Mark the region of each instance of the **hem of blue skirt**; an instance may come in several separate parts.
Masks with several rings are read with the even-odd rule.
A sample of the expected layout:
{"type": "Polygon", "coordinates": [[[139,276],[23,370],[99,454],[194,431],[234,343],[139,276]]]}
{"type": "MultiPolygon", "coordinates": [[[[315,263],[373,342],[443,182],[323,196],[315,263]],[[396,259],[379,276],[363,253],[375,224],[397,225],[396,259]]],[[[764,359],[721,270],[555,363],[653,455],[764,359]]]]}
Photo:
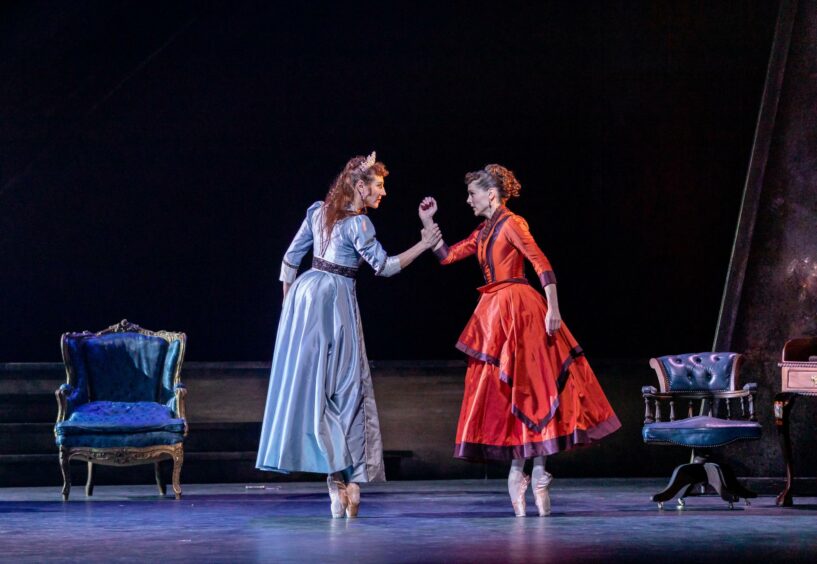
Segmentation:
{"type": "Polygon", "coordinates": [[[290,474],[293,472],[291,471],[282,469],[274,467],[264,466],[256,466],[256,469],[263,471],[279,473],[284,474],[290,474]]]}
{"type": "Polygon", "coordinates": [[[350,467],[332,471],[323,471],[311,469],[307,470],[297,469],[285,469],[269,466],[262,466],[256,465],[256,469],[261,471],[272,472],[288,475],[296,473],[327,475],[335,473],[343,473],[348,482],[363,483],[387,482],[385,476],[381,478],[376,476],[373,480],[365,476],[355,477],[350,467]]]}

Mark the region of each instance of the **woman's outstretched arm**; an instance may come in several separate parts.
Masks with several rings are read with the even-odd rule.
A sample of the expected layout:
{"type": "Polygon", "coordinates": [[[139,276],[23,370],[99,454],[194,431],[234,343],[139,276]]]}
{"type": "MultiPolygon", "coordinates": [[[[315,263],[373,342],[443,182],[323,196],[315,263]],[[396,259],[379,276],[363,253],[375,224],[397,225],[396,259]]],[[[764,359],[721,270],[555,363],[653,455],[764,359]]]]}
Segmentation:
{"type": "Polygon", "coordinates": [[[387,277],[395,275],[414,261],[424,251],[434,247],[441,238],[439,227],[435,225],[422,229],[420,241],[399,255],[389,256],[376,238],[374,227],[368,217],[361,215],[354,218],[348,227],[352,230],[351,237],[355,248],[360,255],[375,271],[376,275],[387,277]]]}
{"type": "MultiPolygon", "coordinates": [[[[433,224],[433,217],[437,210],[437,205],[436,200],[432,197],[426,197],[421,202],[418,208],[418,213],[424,228],[427,228],[433,224]]],[[[433,250],[436,251],[445,245],[444,241],[442,239],[434,246],[433,250]]]]}
{"type": "MultiPolygon", "coordinates": [[[[469,237],[450,246],[446,245],[442,238],[433,248],[433,252],[438,258],[441,264],[445,265],[453,263],[473,255],[476,251],[476,242],[481,224],[469,237]]],[[[433,216],[437,210],[437,204],[434,198],[430,197],[425,197],[418,208],[418,214],[424,226],[433,225],[433,216]]]]}
{"type": "Polygon", "coordinates": [[[421,240],[410,248],[396,256],[399,261],[401,270],[406,268],[410,264],[425,251],[433,248],[439,244],[442,238],[439,226],[433,223],[421,230],[421,240]]]}

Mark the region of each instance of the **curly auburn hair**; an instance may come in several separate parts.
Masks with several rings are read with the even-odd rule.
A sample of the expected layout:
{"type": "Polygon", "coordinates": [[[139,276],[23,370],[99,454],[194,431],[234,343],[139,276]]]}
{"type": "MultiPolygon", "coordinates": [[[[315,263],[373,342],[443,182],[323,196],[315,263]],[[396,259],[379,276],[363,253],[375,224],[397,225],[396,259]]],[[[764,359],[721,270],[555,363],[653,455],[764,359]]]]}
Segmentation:
{"type": "Polygon", "coordinates": [[[368,157],[362,156],[355,156],[347,162],[343,169],[333,181],[324,201],[324,213],[323,238],[324,244],[328,244],[333,228],[337,222],[349,216],[356,215],[357,211],[349,209],[355,197],[355,186],[359,180],[366,184],[372,183],[376,176],[385,177],[389,174],[384,164],[379,161],[361,173],[360,166],[368,157]]]}
{"type": "Polygon", "coordinates": [[[521,190],[521,185],[514,175],[512,171],[498,164],[488,164],[481,170],[470,172],[465,175],[465,184],[475,183],[477,186],[486,191],[491,188],[496,188],[503,202],[510,198],[518,197],[521,190]]]}

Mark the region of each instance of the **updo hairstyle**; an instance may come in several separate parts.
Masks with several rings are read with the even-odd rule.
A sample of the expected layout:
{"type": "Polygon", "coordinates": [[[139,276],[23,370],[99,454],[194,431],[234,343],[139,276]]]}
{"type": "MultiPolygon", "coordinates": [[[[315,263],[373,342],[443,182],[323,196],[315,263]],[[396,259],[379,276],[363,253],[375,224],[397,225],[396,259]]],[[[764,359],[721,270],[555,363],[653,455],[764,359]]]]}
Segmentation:
{"type": "Polygon", "coordinates": [[[498,192],[503,203],[510,198],[518,197],[521,190],[521,185],[514,175],[512,171],[498,164],[488,164],[481,170],[470,172],[465,175],[465,184],[475,183],[481,189],[486,191],[494,187],[498,192]]]}

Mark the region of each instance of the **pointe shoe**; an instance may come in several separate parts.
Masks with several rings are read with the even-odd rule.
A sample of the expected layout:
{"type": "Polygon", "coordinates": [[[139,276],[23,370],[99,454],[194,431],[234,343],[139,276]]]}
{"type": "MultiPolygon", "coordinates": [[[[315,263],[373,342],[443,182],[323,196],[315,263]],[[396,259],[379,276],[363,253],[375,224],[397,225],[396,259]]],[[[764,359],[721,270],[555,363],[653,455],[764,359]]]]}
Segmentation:
{"type": "Polygon", "coordinates": [[[512,504],[516,517],[526,517],[526,501],[525,496],[530,480],[530,476],[523,474],[519,487],[516,498],[512,498],[512,504]]]}
{"type": "Polygon", "coordinates": [[[536,505],[540,516],[549,516],[551,513],[551,502],[549,492],[549,488],[553,480],[553,476],[549,473],[545,472],[544,477],[535,484],[533,490],[536,505]]]}
{"type": "Polygon", "coordinates": [[[360,489],[358,484],[354,483],[349,483],[346,487],[346,491],[348,498],[348,504],[345,511],[348,518],[355,518],[357,517],[360,501],[360,489]]]}
{"type": "Polygon", "coordinates": [[[327,484],[331,503],[330,507],[332,516],[334,518],[343,518],[348,504],[347,485],[341,481],[334,481],[331,476],[327,478],[327,484]]]}

